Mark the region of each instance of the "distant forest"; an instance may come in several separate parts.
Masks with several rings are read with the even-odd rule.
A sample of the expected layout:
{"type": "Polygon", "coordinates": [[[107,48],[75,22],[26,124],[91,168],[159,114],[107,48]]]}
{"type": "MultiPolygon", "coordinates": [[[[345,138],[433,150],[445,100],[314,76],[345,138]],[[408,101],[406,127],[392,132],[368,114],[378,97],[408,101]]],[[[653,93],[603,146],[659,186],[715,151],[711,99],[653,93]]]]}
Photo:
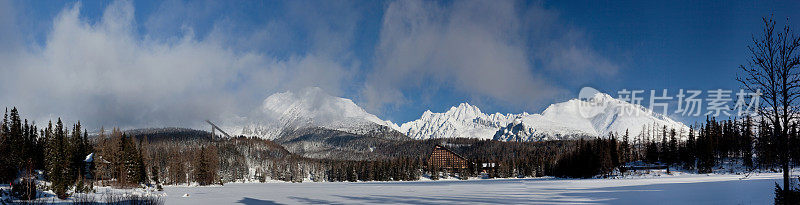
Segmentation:
{"type": "MultiPolygon", "coordinates": [[[[549,176],[583,178],[609,176],[628,162],[641,161],[646,163],[661,164],[699,173],[710,173],[723,162],[732,162],[751,170],[773,171],[780,168],[777,146],[782,142],[761,130],[770,130],[766,121],[754,122],[751,118],[718,121],[712,118],[686,132],[665,127],[650,127],[633,137],[630,133],[610,133],[602,138],[585,138],[574,140],[531,142],[505,142],[464,138],[417,140],[399,140],[373,149],[371,154],[378,156],[368,160],[328,159],[307,158],[291,153],[278,143],[266,139],[244,137],[224,138],[212,137],[209,132],[178,128],[123,131],[118,129],[102,130],[98,135],[90,137],[79,122],[70,127],[64,125],[60,119],[42,128],[21,119],[17,108],[5,112],[0,131],[0,148],[6,157],[0,157],[0,181],[6,183],[33,178],[34,170],[42,170],[45,180],[52,182],[50,188],[60,197],[67,197],[69,193],[90,191],[94,185],[106,185],[120,187],[159,186],[163,184],[177,184],[196,183],[200,185],[221,184],[233,182],[277,180],[281,181],[300,182],[305,180],[320,181],[412,181],[426,175],[432,178],[456,174],[461,178],[477,176],[485,170],[488,177],[528,177],[549,176]],[[470,161],[470,168],[448,173],[426,169],[426,160],[435,145],[442,145],[470,161]],[[482,163],[496,163],[497,169],[483,169],[482,163]]],[[[800,162],[800,140],[797,126],[792,126],[789,144],[792,163],[800,162]]]]}

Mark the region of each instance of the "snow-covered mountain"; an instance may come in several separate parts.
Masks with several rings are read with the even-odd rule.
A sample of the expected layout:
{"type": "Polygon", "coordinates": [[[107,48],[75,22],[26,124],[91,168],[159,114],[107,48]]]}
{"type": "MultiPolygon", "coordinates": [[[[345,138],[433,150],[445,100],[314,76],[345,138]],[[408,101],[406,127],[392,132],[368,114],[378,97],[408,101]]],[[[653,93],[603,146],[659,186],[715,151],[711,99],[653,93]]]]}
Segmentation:
{"type": "Polygon", "coordinates": [[[528,139],[530,135],[534,132],[533,128],[525,126],[525,125],[522,121],[522,117],[517,117],[516,119],[504,127],[500,128],[494,135],[493,140],[504,141],[524,141],[528,139]]]}
{"type": "MultiPolygon", "coordinates": [[[[450,108],[446,113],[434,113],[429,110],[424,112],[420,119],[405,123],[400,126],[399,131],[414,139],[442,138],[461,137],[491,139],[496,131],[507,124],[519,115],[510,114],[506,115],[501,113],[489,114],[482,113],[478,107],[466,103],[462,103],[457,106],[450,108]]],[[[520,115],[527,115],[526,112],[520,115]]]]}
{"type": "Polygon", "coordinates": [[[492,139],[504,141],[535,141],[590,136],[604,136],[611,132],[624,133],[627,129],[632,137],[637,135],[646,127],[657,127],[666,126],[670,128],[689,130],[686,126],[660,114],[653,113],[641,106],[615,99],[607,94],[599,93],[593,95],[588,99],[575,99],[551,105],[540,114],[523,113],[519,114],[485,114],[477,107],[464,102],[443,113],[435,113],[426,110],[419,119],[405,123],[399,126],[389,121],[385,121],[367,112],[350,100],[329,95],[319,88],[313,87],[294,92],[288,91],[274,94],[266,98],[259,110],[249,117],[241,119],[235,125],[226,127],[237,135],[254,136],[270,139],[277,139],[283,134],[310,127],[317,127],[361,135],[371,135],[397,131],[413,139],[445,138],[462,137],[469,138],[492,139]]]}
{"type": "Polygon", "coordinates": [[[622,135],[627,129],[632,137],[639,134],[645,126],[652,126],[689,130],[686,126],[663,115],[651,112],[642,106],[615,99],[607,94],[597,93],[591,98],[585,100],[573,99],[566,102],[552,104],[540,114],[503,114],[497,113],[489,115],[483,113],[476,107],[463,103],[443,113],[433,113],[427,110],[420,119],[406,123],[400,126],[400,131],[413,138],[417,139],[458,137],[492,139],[504,141],[530,141],[547,140],[589,136],[604,136],[610,132],[616,132],[622,135]]]}
{"type": "Polygon", "coordinates": [[[239,126],[229,127],[230,130],[234,130],[237,135],[254,136],[270,139],[276,139],[282,132],[311,127],[319,127],[347,132],[355,134],[363,134],[371,132],[385,126],[394,129],[398,129],[397,125],[389,121],[384,121],[366,111],[348,99],[332,96],[317,87],[312,87],[301,90],[296,93],[289,91],[274,94],[266,98],[257,112],[246,120],[239,126]]]}
{"type": "MultiPolygon", "coordinates": [[[[688,131],[688,127],[681,123],[673,120],[662,114],[653,112],[643,106],[629,103],[621,100],[616,99],[607,94],[601,93],[597,93],[592,98],[585,100],[573,99],[566,102],[554,104],[550,106],[542,113],[541,118],[561,123],[570,127],[584,131],[594,136],[606,135],[611,132],[615,132],[621,134],[628,130],[631,136],[640,134],[643,128],[648,127],[662,127],[673,128],[677,130],[681,130],[688,131]]],[[[535,121],[525,121],[525,123],[535,123],[535,121]]]]}

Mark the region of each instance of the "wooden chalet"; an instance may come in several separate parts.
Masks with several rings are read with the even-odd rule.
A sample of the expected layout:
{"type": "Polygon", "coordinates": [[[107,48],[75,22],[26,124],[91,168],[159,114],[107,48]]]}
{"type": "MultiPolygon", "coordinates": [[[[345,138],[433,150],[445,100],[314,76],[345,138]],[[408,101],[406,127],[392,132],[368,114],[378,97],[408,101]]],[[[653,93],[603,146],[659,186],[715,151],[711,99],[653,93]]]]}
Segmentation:
{"type": "Polygon", "coordinates": [[[450,150],[440,145],[436,145],[433,150],[427,161],[428,167],[429,169],[438,170],[449,170],[454,171],[462,169],[468,169],[468,162],[465,158],[450,150]]]}

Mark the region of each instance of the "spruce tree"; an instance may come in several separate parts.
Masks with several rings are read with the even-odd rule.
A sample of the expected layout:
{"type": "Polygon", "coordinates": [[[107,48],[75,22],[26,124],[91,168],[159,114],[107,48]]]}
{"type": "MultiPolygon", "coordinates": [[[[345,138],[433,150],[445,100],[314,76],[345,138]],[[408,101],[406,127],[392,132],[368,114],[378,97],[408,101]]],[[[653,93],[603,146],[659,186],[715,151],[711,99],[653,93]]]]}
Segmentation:
{"type": "Polygon", "coordinates": [[[707,120],[705,127],[701,129],[697,144],[697,153],[698,161],[697,168],[699,173],[709,173],[713,171],[713,167],[716,165],[715,156],[714,142],[715,136],[719,129],[715,121],[711,120],[707,120]]]}
{"type": "Polygon", "coordinates": [[[630,151],[631,153],[630,147],[629,136],[629,132],[627,128],[623,136],[622,149],[621,147],[622,157],[622,162],[627,162],[632,161],[630,151]]]}
{"type": "Polygon", "coordinates": [[[689,169],[695,169],[696,165],[696,140],[694,127],[692,126],[689,130],[688,136],[683,153],[684,153],[684,168],[689,169]]]}
{"type": "Polygon", "coordinates": [[[753,142],[753,131],[751,117],[747,115],[743,123],[742,133],[741,137],[742,137],[741,149],[742,151],[743,165],[749,169],[753,168],[752,152],[753,150],[752,146],[753,142]]]}
{"type": "Polygon", "coordinates": [[[197,153],[195,167],[195,179],[201,186],[208,185],[214,182],[212,177],[211,179],[211,174],[209,168],[210,165],[206,155],[206,148],[202,146],[197,153]]]}
{"type": "MultiPolygon", "coordinates": [[[[12,181],[16,174],[16,170],[12,163],[11,157],[0,157],[0,182],[7,183],[12,181]]],[[[2,123],[0,126],[0,150],[10,150],[11,148],[8,123],[8,112],[7,107],[2,121],[2,123]]]]}
{"type": "Polygon", "coordinates": [[[71,183],[69,176],[69,166],[70,162],[68,157],[70,156],[68,148],[68,142],[66,138],[66,132],[64,129],[61,119],[59,118],[56,124],[56,127],[54,131],[53,138],[50,143],[51,155],[51,161],[48,175],[50,178],[52,183],[51,188],[59,198],[64,199],[69,196],[66,193],[69,188],[71,183]]]}
{"type": "Polygon", "coordinates": [[[78,123],[74,125],[68,141],[70,155],[65,155],[69,157],[69,173],[68,177],[69,181],[77,181],[82,175],[83,157],[86,155],[83,155],[83,145],[81,142],[81,125],[79,121],[78,123]]]}
{"type": "Polygon", "coordinates": [[[756,152],[757,160],[759,168],[766,169],[773,169],[777,164],[777,155],[776,150],[777,146],[776,137],[770,133],[772,133],[772,128],[767,124],[766,120],[760,120],[758,128],[758,136],[756,144],[756,152]]]}
{"type": "Polygon", "coordinates": [[[137,145],[135,152],[136,152],[135,158],[136,156],[136,170],[134,170],[136,173],[136,182],[139,183],[146,183],[147,181],[147,177],[146,166],[144,162],[144,157],[142,152],[143,148],[140,141],[140,143],[138,147],[137,145]]]}
{"type": "Polygon", "coordinates": [[[659,158],[658,160],[664,163],[668,164],[670,163],[669,154],[668,140],[667,131],[667,127],[663,126],[661,134],[661,140],[659,152],[659,158]]]}
{"type": "Polygon", "coordinates": [[[678,158],[678,148],[676,135],[677,135],[675,128],[671,129],[669,134],[670,136],[668,150],[668,154],[669,164],[675,164],[678,158]]]}
{"type": "Polygon", "coordinates": [[[9,118],[10,118],[9,131],[7,135],[10,146],[8,150],[8,156],[10,165],[14,167],[13,175],[16,176],[18,171],[18,168],[25,167],[24,162],[24,154],[25,150],[24,141],[23,135],[22,124],[18,111],[16,107],[11,110],[9,118]]]}

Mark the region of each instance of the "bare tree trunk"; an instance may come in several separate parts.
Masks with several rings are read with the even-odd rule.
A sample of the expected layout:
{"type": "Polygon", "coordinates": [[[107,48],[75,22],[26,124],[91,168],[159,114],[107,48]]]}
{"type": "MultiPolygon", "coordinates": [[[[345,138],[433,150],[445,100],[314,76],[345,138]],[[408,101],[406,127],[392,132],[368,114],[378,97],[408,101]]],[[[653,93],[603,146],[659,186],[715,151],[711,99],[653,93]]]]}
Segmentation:
{"type": "MultiPolygon", "coordinates": [[[[783,189],[784,193],[788,193],[789,190],[791,190],[790,183],[790,177],[789,158],[788,139],[788,135],[784,133],[783,132],[783,136],[780,138],[784,141],[781,142],[782,146],[782,154],[781,161],[782,159],[783,179],[783,189]]],[[[785,198],[788,199],[788,197],[785,198]]]]}

